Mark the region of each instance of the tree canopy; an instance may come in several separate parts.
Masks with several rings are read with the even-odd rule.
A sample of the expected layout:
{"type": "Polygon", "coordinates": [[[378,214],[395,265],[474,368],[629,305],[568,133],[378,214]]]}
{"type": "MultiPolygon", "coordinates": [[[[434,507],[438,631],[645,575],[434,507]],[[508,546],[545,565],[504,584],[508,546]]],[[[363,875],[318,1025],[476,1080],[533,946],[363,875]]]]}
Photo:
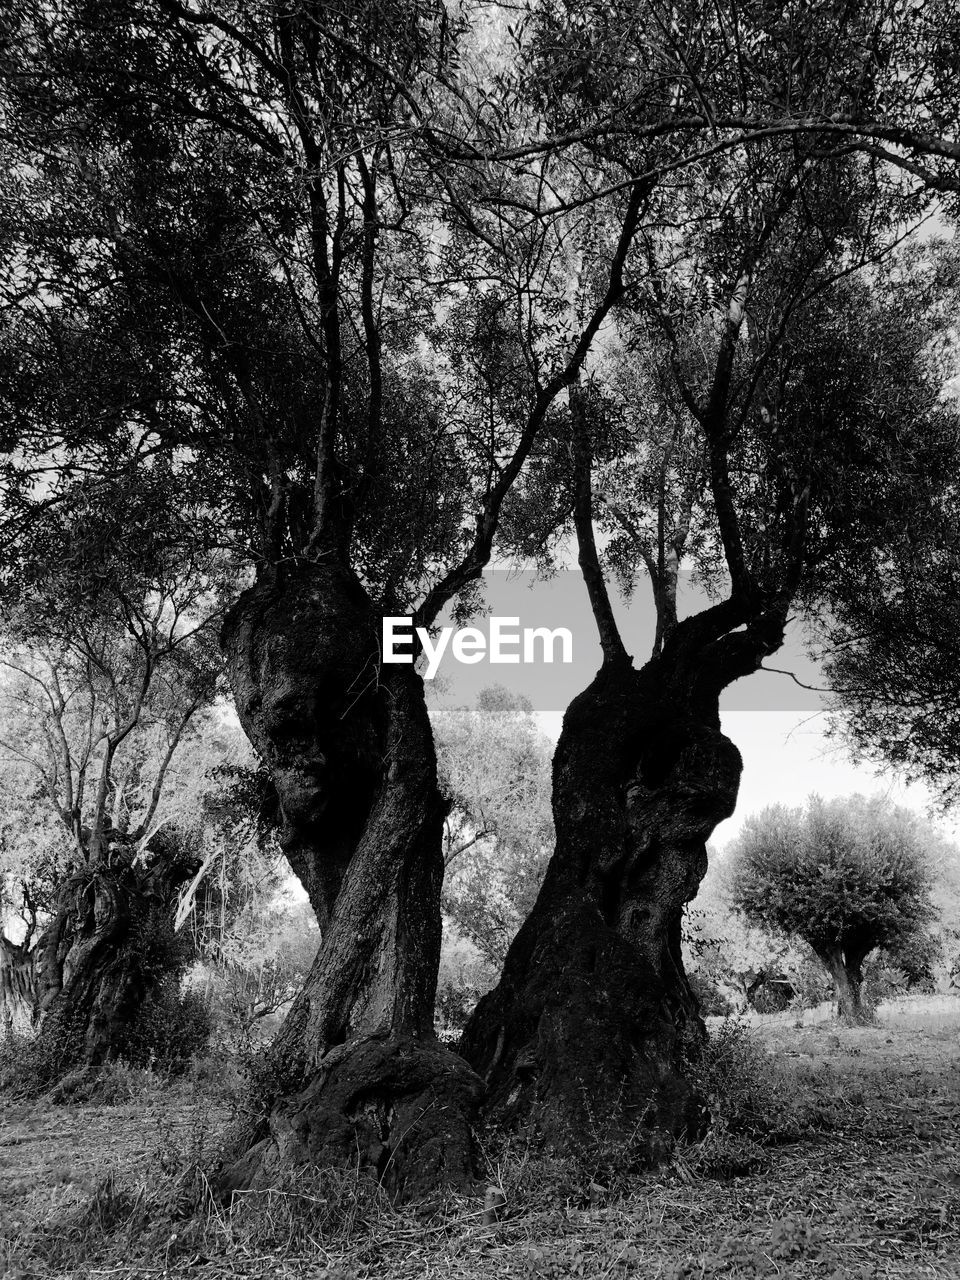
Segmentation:
{"type": "Polygon", "coordinates": [[[933,858],[942,839],[913,813],[878,799],[855,796],[827,802],[813,796],[803,810],[774,806],[748,818],[730,856],[732,906],[754,922],[803,940],[812,948],[834,978],[840,1010],[845,1018],[856,1021],[863,1015],[860,994],[863,960],[878,947],[896,949],[924,934],[937,916],[931,897],[933,858]]]}
{"type": "MultiPolygon", "coordinates": [[[[958,435],[926,362],[928,326],[899,323],[901,263],[893,251],[939,199],[949,213],[960,189],[957,98],[948,50],[958,24],[949,4],[794,5],[748,3],[462,5],[258,0],[201,7],[175,0],[69,0],[52,6],[27,0],[3,18],[0,338],[3,600],[49,629],[65,607],[137,621],[158,567],[194,592],[162,615],[224,621],[220,644],[238,715],[274,789],[282,847],[321,922],[322,945],[270,1053],[270,1080],[223,1186],[252,1185],[273,1160],[371,1159],[398,1193],[468,1176],[479,1097],[566,1135],[590,1078],[596,1104],[622,1125],[656,1094],[654,1129],[687,1132],[701,1113],[683,1074],[681,1045],[703,1031],[679,956],[681,914],[704,872],[706,837],[735,804],[741,760],[719,728],[719,693],[778,647],[791,609],[821,604],[828,582],[916,514],[911,472],[951,473],[958,435]],[[446,803],[420,675],[381,660],[378,619],[403,611],[428,628],[448,605],[465,614],[495,548],[542,560],[572,530],[602,640],[604,668],[568,709],[552,776],[556,849],[540,895],[509,950],[501,989],[485,1002],[463,1043],[475,1072],[433,1040],[446,803]],[[606,594],[609,573],[651,577],[660,620],[652,662],[636,671],[606,594]],[[696,617],[678,618],[675,572],[687,556],[718,598],[696,617]],[[360,1090],[371,1106],[345,1113],[360,1090]]],[[[123,1021],[136,992],[106,982],[117,936],[100,931],[102,968],[77,983],[105,1026],[123,1021]]],[[[119,891],[101,824],[88,848],[99,922],[119,891]]],[[[58,914],[58,950],[87,955],[71,932],[88,876],[58,914]]],[[[490,816],[450,771],[470,828],[490,816]]],[[[103,759],[115,758],[130,715],[124,708],[103,759]]],[[[513,819],[492,815],[504,842],[513,819]]]]}

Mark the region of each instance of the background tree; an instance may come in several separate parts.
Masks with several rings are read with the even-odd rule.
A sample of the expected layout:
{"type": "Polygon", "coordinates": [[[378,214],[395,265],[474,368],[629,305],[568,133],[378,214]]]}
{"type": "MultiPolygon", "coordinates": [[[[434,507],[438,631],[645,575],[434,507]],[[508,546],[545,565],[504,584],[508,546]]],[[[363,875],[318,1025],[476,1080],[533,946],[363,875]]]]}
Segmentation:
{"type": "MultiPolygon", "coordinates": [[[[80,1062],[93,1066],[109,1059],[164,969],[150,941],[171,930],[175,890],[189,871],[191,854],[165,830],[164,791],[177,750],[216,691],[216,598],[212,588],[213,561],[198,558],[191,571],[178,555],[172,565],[162,541],[141,537],[136,558],[125,544],[136,506],[115,491],[108,510],[85,498],[85,523],[47,527],[41,556],[20,561],[16,608],[8,617],[2,663],[5,675],[2,751],[61,826],[60,855],[46,870],[49,917],[41,933],[34,933],[38,1013],[51,1026],[43,1033],[58,1045],[61,1068],[80,1062]],[[54,572],[47,557],[52,553],[62,567],[54,572]]],[[[28,841],[36,842],[36,829],[20,806],[28,841]]],[[[38,872],[38,860],[29,859],[31,876],[38,872]]],[[[31,903],[37,898],[20,878],[31,903]]]]}
{"type": "MultiPolygon", "coordinates": [[[[823,666],[831,693],[831,729],[863,759],[893,767],[908,778],[926,783],[949,805],[957,800],[960,740],[956,601],[960,584],[960,512],[952,485],[918,469],[912,479],[923,502],[922,515],[907,523],[899,510],[892,511],[886,539],[873,547],[857,547],[836,562],[815,620],[814,650],[823,666]]],[[[959,261],[954,243],[946,242],[935,256],[913,255],[903,263],[910,280],[902,299],[907,324],[920,306],[940,309],[940,328],[929,340],[928,357],[946,404],[956,405],[957,348],[953,329],[959,261]]]]}
{"type": "Polygon", "coordinates": [[[553,841],[549,791],[551,745],[539,730],[529,702],[498,685],[481,691],[473,708],[433,703],[431,717],[436,737],[441,788],[451,807],[445,821],[444,843],[443,926],[436,1015],[446,1033],[459,1032],[478,999],[496,983],[510,941],[534,903],[553,841]]]}
{"type": "Polygon", "coordinates": [[[452,805],[445,821],[443,910],[458,931],[477,947],[494,974],[498,973],[515,932],[532,907],[541,883],[553,837],[550,807],[550,742],[540,733],[529,702],[496,685],[479,693],[475,709],[438,707],[432,714],[437,742],[441,789],[452,805]]]}
{"type": "Polygon", "coordinates": [[[712,861],[695,900],[687,911],[684,921],[684,963],[701,1001],[719,996],[729,1008],[741,1014],[751,1008],[766,1012],[772,1003],[783,1007],[809,984],[805,980],[806,948],[783,935],[748,921],[732,908],[725,876],[712,861]]]}
{"type": "Polygon", "coordinates": [[[223,716],[215,734],[206,735],[198,750],[182,752],[180,762],[193,783],[178,794],[181,821],[189,827],[200,864],[178,898],[175,927],[189,937],[195,962],[189,976],[189,986],[200,991],[219,1020],[221,1034],[246,1049],[265,1044],[276,1031],[278,1018],[300,991],[317,953],[320,936],[314,912],[298,889],[277,842],[275,799],[268,777],[232,717],[223,716]]]}
{"type": "Polygon", "coordinates": [[[280,893],[265,894],[262,885],[260,894],[250,896],[244,908],[233,917],[227,930],[218,937],[215,947],[208,940],[200,954],[200,973],[196,976],[207,999],[220,1005],[226,1030],[235,1045],[248,1048],[266,1043],[275,1032],[280,1018],[300,992],[315,959],[321,938],[314,914],[306,901],[292,902],[280,893]]]}
{"type": "MultiPolygon", "coordinates": [[[[37,945],[71,852],[71,841],[58,815],[52,810],[36,779],[20,760],[4,759],[0,771],[0,794],[3,798],[3,816],[0,820],[0,1032],[26,1034],[35,1027],[39,1014],[37,962],[37,945]]],[[[13,724],[23,727],[19,715],[13,724]]]]}
{"type": "Polygon", "coordinates": [[[879,947],[898,948],[926,935],[937,914],[931,899],[931,852],[940,838],[911,812],[879,800],[856,796],[828,802],[813,797],[801,811],[774,806],[748,818],[731,854],[731,903],[751,921],[803,940],[811,947],[833,978],[840,1017],[851,1024],[866,1020],[861,991],[864,960],[879,947]]]}

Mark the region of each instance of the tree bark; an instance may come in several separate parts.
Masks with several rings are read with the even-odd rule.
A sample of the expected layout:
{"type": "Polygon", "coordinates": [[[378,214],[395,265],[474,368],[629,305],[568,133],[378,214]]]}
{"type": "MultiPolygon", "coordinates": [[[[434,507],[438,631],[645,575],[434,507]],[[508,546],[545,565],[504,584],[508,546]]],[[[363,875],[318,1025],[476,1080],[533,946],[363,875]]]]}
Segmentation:
{"type": "MultiPolygon", "coordinates": [[[[446,807],[438,788],[433,740],[420,677],[408,666],[391,666],[378,673],[385,725],[381,782],[334,901],[314,966],[268,1055],[265,1085],[267,1112],[253,1131],[241,1135],[238,1153],[222,1172],[220,1192],[269,1186],[281,1167],[328,1164],[370,1167],[397,1198],[415,1198],[443,1184],[462,1185],[472,1176],[472,1124],[482,1086],[460,1057],[438,1044],[433,1024],[440,941],[440,890],[442,878],[442,830],[446,807]]],[[[326,751],[342,760],[346,754],[331,739],[326,751]]]]}
{"type": "Polygon", "coordinates": [[[510,949],[499,986],[480,1002],[466,1029],[460,1051],[488,1085],[488,1115],[510,1126],[528,1125],[551,1146],[566,1147],[586,1141],[629,1143],[640,1162],[659,1156],[673,1135],[697,1133],[705,1114],[683,1072],[683,1060],[701,1045],[705,1030],[681,961],[681,921],[684,904],[694,897],[707,865],[705,843],[717,823],[734,811],[741,769],[739,752],[719,730],[718,691],[697,689],[674,645],[636,672],[628,657],[606,662],[592,683],[568,708],[554,760],[553,807],[558,840],[539,899],[510,949]]]}
{"type": "Polygon", "coordinates": [[[0,1035],[22,1035],[30,1032],[35,1024],[38,999],[37,982],[36,950],[28,945],[15,944],[0,934],[0,1035]]]}
{"type": "Polygon", "coordinates": [[[862,992],[863,975],[862,970],[862,962],[844,952],[840,947],[822,957],[834,981],[838,1018],[849,1026],[868,1024],[872,1020],[863,1003],[862,992]]]}
{"type": "Polygon", "coordinates": [[[222,636],[231,687],[242,726],[265,763],[277,791],[282,818],[281,843],[290,864],[304,886],[322,928],[328,923],[334,902],[382,780],[386,715],[380,682],[378,620],[358,579],[336,560],[287,565],[268,574],[238,600],[227,616],[222,636]]]}
{"type": "Polygon", "coordinates": [[[77,1067],[96,1067],[123,1054],[126,1040],[145,1001],[161,982],[178,968],[173,922],[177,890],[196,868],[163,850],[140,862],[130,847],[119,842],[111,844],[106,859],[88,864],[73,872],[61,887],[53,919],[42,934],[37,947],[38,994],[41,1034],[49,1044],[50,1083],[77,1067]]]}
{"type": "Polygon", "coordinates": [[[707,867],[706,842],[716,825],[734,812],[742,764],[737,748],[720,732],[719,696],[731,682],[756,670],[764,656],[782,644],[785,610],[779,599],[762,609],[737,594],[674,626],[661,651],[636,672],[615,631],[595,557],[586,557],[584,568],[606,659],[591,685],[568,707],[553,765],[553,806],[557,843],[540,896],[508,954],[501,983],[478,1005],[464,1033],[460,1051],[488,1085],[488,1115],[508,1125],[529,1127],[552,1147],[616,1143],[619,1159],[647,1163],[667,1151],[674,1136],[699,1132],[707,1113],[686,1075],[685,1062],[701,1049],[706,1032],[680,958],[683,906],[693,898],[707,867]]]}

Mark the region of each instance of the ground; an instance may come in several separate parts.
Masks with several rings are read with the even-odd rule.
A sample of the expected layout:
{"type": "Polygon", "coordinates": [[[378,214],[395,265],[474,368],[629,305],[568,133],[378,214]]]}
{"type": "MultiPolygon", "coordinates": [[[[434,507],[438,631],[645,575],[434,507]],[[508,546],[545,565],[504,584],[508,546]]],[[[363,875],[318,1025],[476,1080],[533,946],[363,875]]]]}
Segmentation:
{"type": "Polygon", "coordinates": [[[879,1026],[849,1030],[826,1024],[796,1028],[788,1017],[763,1020],[749,1031],[715,1026],[716,1051],[704,1081],[728,1095],[704,1144],[682,1150],[660,1173],[625,1176],[594,1151],[595,1174],[506,1149],[493,1158],[476,1196],[400,1212],[348,1174],[294,1178],[274,1192],[226,1212],[211,1199],[203,1174],[229,1110],[218,1071],[167,1086],[137,1072],[115,1071],[105,1100],[61,1106],[0,1100],[0,1274],[9,1277],[304,1277],[346,1280],[386,1277],[596,1277],[605,1280],[765,1277],[847,1280],[960,1276],[960,1001],[894,1008],[879,1026]],[[482,1220],[485,1184],[506,1196],[499,1222],[482,1220]]]}

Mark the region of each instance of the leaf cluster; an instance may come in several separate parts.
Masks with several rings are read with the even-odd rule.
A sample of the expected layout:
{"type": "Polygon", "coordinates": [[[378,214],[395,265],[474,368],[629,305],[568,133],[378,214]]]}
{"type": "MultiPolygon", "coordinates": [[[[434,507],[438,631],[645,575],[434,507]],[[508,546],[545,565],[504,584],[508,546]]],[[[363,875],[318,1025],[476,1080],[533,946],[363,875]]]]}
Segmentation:
{"type": "Polygon", "coordinates": [[[774,806],[748,818],[731,855],[731,898],[733,906],[753,922],[804,940],[823,958],[839,950],[863,956],[878,947],[895,948],[927,930],[938,914],[931,901],[931,857],[940,838],[913,813],[879,799],[856,796],[828,802],[813,796],[803,810],[774,806]]]}

